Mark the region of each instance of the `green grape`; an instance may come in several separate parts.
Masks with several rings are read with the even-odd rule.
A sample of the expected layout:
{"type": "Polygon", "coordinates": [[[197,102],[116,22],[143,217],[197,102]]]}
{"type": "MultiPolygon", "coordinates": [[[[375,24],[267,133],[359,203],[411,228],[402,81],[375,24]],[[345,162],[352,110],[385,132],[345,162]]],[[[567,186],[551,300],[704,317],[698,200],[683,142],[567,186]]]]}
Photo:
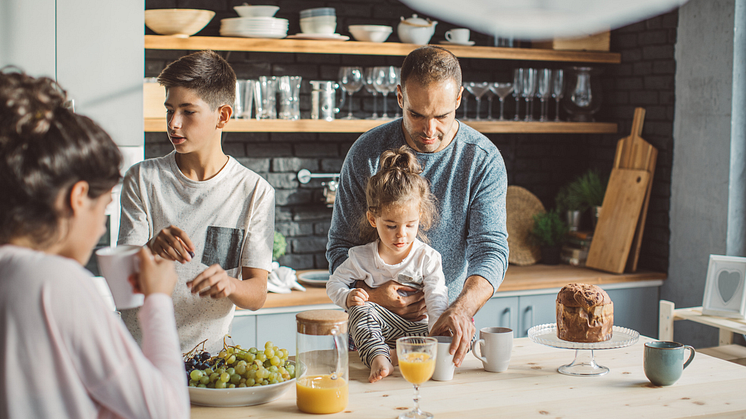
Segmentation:
{"type": "Polygon", "coordinates": [[[235,372],[241,375],[243,375],[246,373],[247,369],[247,364],[245,363],[241,363],[244,361],[242,361],[236,366],[235,371],[235,372]]]}
{"type": "Polygon", "coordinates": [[[190,378],[194,381],[198,381],[202,378],[204,374],[201,370],[195,369],[196,370],[192,370],[190,374],[190,378]]]}
{"type": "Polygon", "coordinates": [[[227,364],[231,365],[235,363],[236,361],[236,356],[234,355],[232,355],[226,360],[227,364]]]}
{"type": "Polygon", "coordinates": [[[226,350],[227,353],[229,354],[233,354],[234,352],[234,348],[230,347],[229,346],[226,350]]]}
{"type": "Polygon", "coordinates": [[[266,354],[262,352],[263,353],[258,353],[256,356],[256,360],[258,360],[262,362],[264,362],[267,358],[266,354]]]}
{"type": "Polygon", "coordinates": [[[275,351],[271,348],[267,348],[266,350],[265,348],[264,354],[265,354],[267,358],[271,358],[275,355],[275,351]]]}
{"type": "Polygon", "coordinates": [[[287,360],[288,356],[288,350],[286,349],[282,349],[280,350],[281,354],[281,358],[287,360]]]}
{"type": "Polygon", "coordinates": [[[249,353],[254,354],[252,355],[256,355],[258,351],[256,347],[252,347],[249,349],[249,353]]]}
{"type": "Polygon", "coordinates": [[[209,383],[210,381],[210,377],[206,375],[205,375],[199,379],[200,384],[205,385],[209,383]]]}
{"type": "Polygon", "coordinates": [[[217,373],[217,372],[213,372],[215,373],[210,374],[209,378],[210,382],[214,382],[215,381],[219,378],[220,374],[217,373]]]}
{"type": "Polygon", "coordinates": [[[271,341],[267,341],[265,344],[265,349],[268,348],[272,348],[274,346],[272,342],[271,341]]]}
{"type": "Polygon", "coordinates": [[[227,369],[220,367],[222,368],[218,368],[216,371],[217,374],[221,374],[227,371],[225,370],[227,369]]]}
{"type": "Polygon", "coordinates": [[[219,381],[215,383],[215,388],[218,389],[222,389],[226,388],[226,382],[220,381],[219,381]]]}
{"type": "Polygon", "coordinates": [[[278,372],[279,370],[280,369],[276,366],[272,365],[272,366],[268,368],[270,372],[278,372]]]}
{"type": "Polygon", "coordinates": [[[248,353],[245,358],[247,362],[251,363],[251,362],[255,361],[256,357],[256,355],[254,354],[248,353]]]}
{"type": "Polygon", "coordinates": [[[189,382],[189,386],[192,386],[193,387],[197,385],[197,381],[191,380],[189,382]]]}
{"type": "Polygon", "coordinates": [[[281,349],[277,346],[273,346],[272,348],[275,353],[279,352],[280,350],[281,349]]]}
{"type": "Polygon", "coordinates": [[[219,353],[218,357],[223,358],[225,358],[227,356],[227,352],[224,350],[219,353]]]}
{"type": "Polygon", "coordinates": [[[249,386],[254,386],[255,384],[256,383],[254,378],[250,378],[246,380],[246,385],[249,386]]]}
{"type": "Polygon", "coordinates": [[[237,374],[234,374],[230,376],[230,382],[233,384],[238,384],[241,378],[241,376],[237,374]]]}
{"type": "Polygon", "coordinates": [[[268,368],[272,365],[269,359],[268,359],[263,362],[263,366],[266,368],[268,368]]]}
{"type": "Polygon", "coordinates": [[[236,385],[234,384],[230,384],[226,387],[231,388],[236,388],[236,385]]]}
{"type": "Polygon", "coordinates": [[[238,386],[238,388],[243,388],[247,387],[247,384],[245,383],[240,383],[238,386]]]}
{"type": "Polygon", "coordinates": [[[277,366],[280,364],[280,360],[279,357],[275,356],[273,356],[270,360],[271,365],[273,366],[277,366]]]}
{"type": "Polygon", "coordinates": [[[197,384],[197,387],[202,388],[207,388],[206,384],[202,383],[201,382],[198,386],[197,384]]]}
{"type": "Polygon", "coordinates": [[[225,371],[230,375],[236,374],[235,373],[235,368],[231,367],[232,368],[229,368],[225,371]]]}
{"type": "Polygon", "coordinates": [[[230,375],[226,372],[225,372],[220,375],[220,379],[219,380],[224,383],[228,382],[230,379],[230,375]]]}

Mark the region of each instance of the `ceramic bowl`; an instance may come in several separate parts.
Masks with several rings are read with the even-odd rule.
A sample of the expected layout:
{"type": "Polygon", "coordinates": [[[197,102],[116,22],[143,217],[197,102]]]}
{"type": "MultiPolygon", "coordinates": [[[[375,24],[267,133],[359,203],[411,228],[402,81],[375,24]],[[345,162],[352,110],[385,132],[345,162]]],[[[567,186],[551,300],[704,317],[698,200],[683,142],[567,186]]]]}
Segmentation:
{"type": "Polygon", "coordinates": [[[308,34],[331,34],[335,33],[337,23],[336,20],[336,16],[317,16],[315,17],[301,18],[299,23],[302,32],[308,34]]]}
{"type": "Polygon", "coordinates": [[[245,4],[238,6],[234,6],[234,10],[242,17],[273,17],[279,9],[279,6],[269,5],[249,5],[245,4]]]}
{"type": "Polygon", "coordinates": [[[206,388],[188,387],[191,404],[202,406],[221,407],[227,407],[248,406],[262,404],[270,402],[280,397],[287,391],[294,386],[296,379],[292,379],[281,383],[263,386],[228,389],[214,389],[206,388]]]}
{"type": "Polygon", "coordinates": [[[376,25],[350,25],[348,28],[349,32],[351,33],[355,40],[366,42],[375,42],[379,43],[384,42],[388,39],[393,30],[392,26],[376,25]]]}
{"type": "Polygon", "coordinates": [[[215,14],[215,11],[194,9],[151,9],[145,11],[145,22],[146,26],[158,34],[163,35],[168,35],[185,38],[195,34],[205,27],[211,21],[215,14]]]}

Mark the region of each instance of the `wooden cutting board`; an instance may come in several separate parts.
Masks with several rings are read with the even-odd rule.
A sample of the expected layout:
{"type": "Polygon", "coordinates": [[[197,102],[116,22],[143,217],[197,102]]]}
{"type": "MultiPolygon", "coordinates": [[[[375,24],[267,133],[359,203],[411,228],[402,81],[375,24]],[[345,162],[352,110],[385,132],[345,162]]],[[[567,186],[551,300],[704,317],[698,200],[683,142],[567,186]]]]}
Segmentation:
{"type": "Polygon", "coordinates": [[[645,170],[634,170],[614,168],[611,173],[599,218],[588,255],[586,266],[597,269],[615,273],[623,273],[634,237],[636,228],[649,184],[650,174],[645,170]]]}
{"type": "Polygon", "coordinates": [[[642,138],[641,136],[645,114],[645,108],[636,108],[634,113],[633,124],[630,136],[620,139],[617,144],[614,164],[614,168],[645,170],[650,174],[650,177],[643,204],[637,224],[629,256],[627,260],[626,269],[629,272],[636,272],[642,239],[650,197],[654,172],[658,153],[656,148],[642,138]]]}

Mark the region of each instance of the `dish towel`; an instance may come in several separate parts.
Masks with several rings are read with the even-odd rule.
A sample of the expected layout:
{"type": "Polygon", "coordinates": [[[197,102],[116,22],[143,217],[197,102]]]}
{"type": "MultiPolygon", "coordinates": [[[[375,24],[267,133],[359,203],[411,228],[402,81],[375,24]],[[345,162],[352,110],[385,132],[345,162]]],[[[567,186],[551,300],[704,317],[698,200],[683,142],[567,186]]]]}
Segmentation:
{"type": "Polygon", "coordinates": [[[269,274],[268,278],[267,289],[269,292],[280,293],[290,293],[292,289],[295,289],[301,291],[307,290],[297,282],[296,271],[291,268],[283,266],[280,266],[278,262],[272,262],[272,270],[269,274]]]}

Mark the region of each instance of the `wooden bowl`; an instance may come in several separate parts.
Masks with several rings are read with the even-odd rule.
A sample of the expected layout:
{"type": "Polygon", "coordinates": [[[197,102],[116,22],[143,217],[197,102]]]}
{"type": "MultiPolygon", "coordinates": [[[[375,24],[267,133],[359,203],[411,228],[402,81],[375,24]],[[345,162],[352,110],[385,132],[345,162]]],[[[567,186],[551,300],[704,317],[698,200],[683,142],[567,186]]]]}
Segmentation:
{"type": "Polygon", "coordinates": [[[205,27],[211,21],[216,12],[210,10],[188,9],[152,9],[150,10],[145,10],[145,22],[146,26],[158,34],[163,35],[168,35],[185,38],[195,34],[205,27]]]}

